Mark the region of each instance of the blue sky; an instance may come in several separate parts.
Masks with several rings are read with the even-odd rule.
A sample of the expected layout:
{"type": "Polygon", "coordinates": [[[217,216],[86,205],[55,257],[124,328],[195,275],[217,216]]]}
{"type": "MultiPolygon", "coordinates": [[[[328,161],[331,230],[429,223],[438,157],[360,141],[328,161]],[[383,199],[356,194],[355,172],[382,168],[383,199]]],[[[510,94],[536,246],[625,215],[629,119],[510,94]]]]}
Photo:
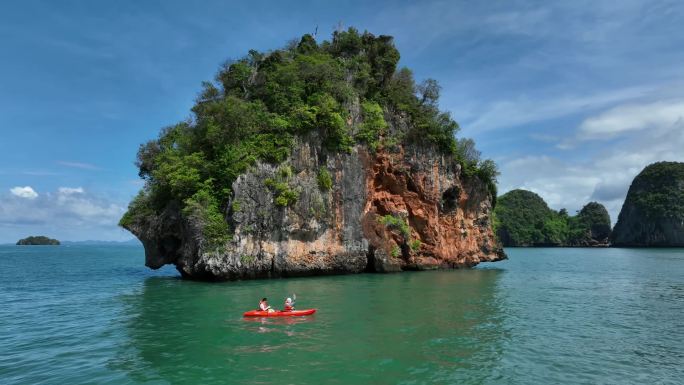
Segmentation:
{"type": "Polygon", "coordinates": [[[474,138],[485,156],[497,160],[501,170],[499,189],[527,188],[541,194],[554,209],[564,207],[573,212],[592,199],[607,205],[614,222],[632,178],[646,165],[657,160],[684,160],[684,3],[677,1],[507,1],[475,2],[459,1],[393,2],[300,2],[294,5],[283,2],[173,1],[6,1],[0,5],[0,242],[11,242],[30,234],[45,234],[65,240],[126,240],[132,236],[115,226],[127,203],[141,186],[133,162],[139,144],[156,137],[160,128],[186,118],[202,81],[211,79],[222,61],[243,56],[251,47],[266,52],[318,27],[320,41],[339,25],[393,36],[402,56],[400,63],[413,69],[417,79],[435,78],[443,85],[441,109],[449,110],[462,127],[460,135],[474,138]]]}

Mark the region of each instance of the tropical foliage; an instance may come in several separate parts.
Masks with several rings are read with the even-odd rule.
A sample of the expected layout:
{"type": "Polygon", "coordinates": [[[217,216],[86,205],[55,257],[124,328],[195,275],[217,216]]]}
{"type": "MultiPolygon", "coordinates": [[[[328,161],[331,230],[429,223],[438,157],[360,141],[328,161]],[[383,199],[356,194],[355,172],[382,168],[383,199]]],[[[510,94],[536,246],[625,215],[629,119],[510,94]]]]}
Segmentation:
{"type": "Polygon", "coordinates": [[[631,200],[639,211],[647,218],[651,219],[660,218],[680,218],[684,217],[684,163],[676,162],[658,162],[648,166],[637,176],[633,182],[627,197],[628,202],[631,200]]]}
{"type": "MultiPolygon", "coordinates": [[[[222,213],[226,213],[233,181],[258,161],[280,164],[288,157],[296,137],[315,131],[322,139],[326,149],[333,152],[349,152],[355,143],[366,144],[371,151],[402,142],[435,144],[445,155],[456,157],[468,176],[481,178],[496,197],[496,165],[490,160],[481,161],[472,140],[454,138],[460,127],[448,114],[438,109],[439,85],[431,78],[417,85],[410,70],[397,67],[400,56],[391,37],[350,29],[334,33],[330,41],[318,42],[309,34],[281,49],[266,53],[252,50],[243,58],[226,62],[219,70],[213,82],[204,82],[189,119],[161,130],[158,138],[140,146],[136,164],[146,184],[142,191],[131,203],[120,224],[129,227],[162,210],[171,202],[177,202],[183,209],[183,214],[198,219],[210,244],[219,244],[229,238],[231,233],[222,213]],[[390,132],[390,120],[396,117],[407,120],[406,130],[390,132]],[[355,109],[361,119],[351,119],[355,109]]],[[[287,207],[298,200],[297,186],[290,186],[287,177],[280,176],[267,183],[278,206],[287,207]]],[[[333,186],[328,170],[321,169],[317,178],[320,188],[326,190],[333,186]]]]}

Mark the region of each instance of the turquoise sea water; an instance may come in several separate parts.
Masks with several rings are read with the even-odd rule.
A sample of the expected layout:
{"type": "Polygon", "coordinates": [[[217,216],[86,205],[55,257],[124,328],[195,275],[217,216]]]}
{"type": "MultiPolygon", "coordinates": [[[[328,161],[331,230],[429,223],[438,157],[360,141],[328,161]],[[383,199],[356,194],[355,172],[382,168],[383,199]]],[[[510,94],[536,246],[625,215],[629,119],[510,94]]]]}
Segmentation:
{"type": "Polygon", "coordinates": [[[369,383],[374,384],[676,384],[684,379],[684,249],[508,249],[509,261],[482,265],[472,270],[403,273],[392,275],[361,275],[218,283],[181,281],[172,267],[153,272],[143,267],[143,248],[133,246],[0,246],[0,384],[112,384],[135,383],[166,384],[323,384],[369,383]],[[316,316],[297,319],[243,319],[240,314],[255,307],[260,297],[267,296],[275,306],[293,291],[298,294],[298,308],[318,307],[316,316]]]}

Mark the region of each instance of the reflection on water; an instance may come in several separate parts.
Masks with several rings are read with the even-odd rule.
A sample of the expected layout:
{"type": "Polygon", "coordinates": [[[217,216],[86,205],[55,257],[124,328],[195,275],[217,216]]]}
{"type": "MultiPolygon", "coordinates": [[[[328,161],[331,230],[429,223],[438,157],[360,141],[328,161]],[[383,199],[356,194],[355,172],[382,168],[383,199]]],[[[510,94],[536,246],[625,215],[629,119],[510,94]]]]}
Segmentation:
{"type": "Polygon", "coordinates": [[[227,380],[243,383],[285,382],[294,383],[343,383],[358,382],[395,383],[409,380],[451,382],[464,378],[484,380],[495,376],[502,349],[501,340],[506,337],[504,318],[497,293],[497,282],[502,273],[498,270],[469,270],[461,271],[413,273],[394,275],[367,275],[211,284],[160,278],[147,278],[141,291],[122,298],[128,315],[125,325],[127,335],[116,359],[110,363],[112,369],[126,371],[134,381],[159,381],[171,383],[219,383],[227,380]],[[300,308],[319,308],[315,317],[241,318],[242,311],[253,308],[261,296],[269,296],[272,304],[280,304],[274,299],[297,292],[300,308]]]}
{"type": "Polygon", "coordinates": [[[311,322],[315,322],[315,315],[300,317],[244,317],[243,322],[254,325],[254,327],[246,327],[245,330],[260,333],[267,333],[271,332],[284,333],[290,337],[297,335],[296,328],[282,328],[281,325],[288,325],[288,326],[311,322]]]}

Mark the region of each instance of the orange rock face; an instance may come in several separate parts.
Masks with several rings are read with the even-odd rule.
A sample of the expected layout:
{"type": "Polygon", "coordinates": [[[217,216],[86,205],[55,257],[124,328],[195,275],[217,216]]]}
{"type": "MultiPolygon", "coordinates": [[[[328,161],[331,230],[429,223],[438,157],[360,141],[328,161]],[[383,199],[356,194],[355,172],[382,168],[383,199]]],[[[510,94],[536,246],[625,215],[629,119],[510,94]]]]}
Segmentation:
{"type": "Polygon", "coordinates": [[[368,195],[362,218],[364,236],[368,239],[371,251],[385,256],[402,270],[459,267],[473,266],[480,262],[505,259],[505,255],[497,242],[490,225],[491,199],[485,185],[475,177],[466,178],[461,174],[461,167],[452,160],[418,151],[409,152],[402,149],[396,153],[380,152],[366,159],[367,167],[366,189],[368,195]],[[408,225],[408,234],[395,226],[388,226],[382,223],[382,217],[390,215],[403,221],[408,225]]]}
{"type": "Polygon", "coordinates": [[[169,205],[163,214],[131,229],[143,242],[146,252],[146,264],[154,269],[171,262],[186,277],[205,280],[237,279],[373,272],[469,267],[485,261],[495,261],[506,258],[491,229],[492,198],[485,183],[478,178],[463,175],[461,167],[453,157],[441,155],[434,146],[407,146],[370,153],[366,146],[356,145],[350,153],[327,153],[321,143],[313,140],[300,142],[284,165],[258,164],[231,185],[234,195],[228,206],[227,219],[234,230],[233,238],[222,248],[203,248],[202,230],[182,214],[178,206],[169,205]],[[293,174],[281,181],[298,193],[298,201],[285,207],[276,204],[273,192],[265,182],[282,177],[281,167],[287,167],[293,174]],[[332,188],[321,189],[316,177],[322,168],[328,169],[333,179],[332,188]]]}

